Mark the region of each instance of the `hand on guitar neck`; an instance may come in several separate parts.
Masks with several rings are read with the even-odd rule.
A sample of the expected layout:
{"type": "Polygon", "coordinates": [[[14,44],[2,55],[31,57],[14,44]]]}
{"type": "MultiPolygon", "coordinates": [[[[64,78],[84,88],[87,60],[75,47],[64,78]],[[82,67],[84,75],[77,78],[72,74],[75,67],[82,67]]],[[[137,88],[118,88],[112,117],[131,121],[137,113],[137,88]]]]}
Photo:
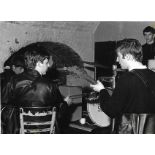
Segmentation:
{"type": "Polygon", "coordinates": [[[68,96],[64,98],[64,102],[65,100],[69,107],[72,103],[72,98],[71,100],[70,96],[68,96]]]}
{"type": "Polygon", "coordinates": [[[96,84],[90,84],[90,86],[94,91],[99,92],[103,89],[105,89],[104,85],[103,85],[98,79],[96,84]]]}

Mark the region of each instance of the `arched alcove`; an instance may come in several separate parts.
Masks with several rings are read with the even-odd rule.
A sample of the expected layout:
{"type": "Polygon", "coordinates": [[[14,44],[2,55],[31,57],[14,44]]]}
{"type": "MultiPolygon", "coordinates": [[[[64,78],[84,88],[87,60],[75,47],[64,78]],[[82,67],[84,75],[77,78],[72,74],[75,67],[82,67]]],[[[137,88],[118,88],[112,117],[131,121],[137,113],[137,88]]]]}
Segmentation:
{"type": "Polygon", "coordinates": [[[54,63],[52,67],[50,67],[47,73],[48,74],[46,75],[55,80],[61,80],[62,83],[67,85],[78,86],[84,87],[89,85],[90,82],[89,79],[92,80],[92,79],[87,73],[84,68],[83,61],[81,57],[70,47],[69,46],[62,43],[56,42],[35,42],[37,43],[33,43],[26,46],[13,53],[14,54],[10,57],[14,56],[19,55],[23,56],[24,52],[29,48],[34,47],[32,46],[42,47],[50,54],[52,58],[54,63]]]}
{"type": "Polygon", "coordinates": [[[33,43],[28,45],[24,47],[23,47],[16,52],[17,55],[17,53],[19,54],[23,54],[26,49],[31,47],[34,46],[40,47],[44,47],[47,52],[52,56],[54,63],[54,65],[58,68],[68,67],[75,66],[79,66],[81,68],[83,67],[83,63],[81,57],[70,47],[64,44],[56,42],[35,42],[37,43],[33,43]]]}

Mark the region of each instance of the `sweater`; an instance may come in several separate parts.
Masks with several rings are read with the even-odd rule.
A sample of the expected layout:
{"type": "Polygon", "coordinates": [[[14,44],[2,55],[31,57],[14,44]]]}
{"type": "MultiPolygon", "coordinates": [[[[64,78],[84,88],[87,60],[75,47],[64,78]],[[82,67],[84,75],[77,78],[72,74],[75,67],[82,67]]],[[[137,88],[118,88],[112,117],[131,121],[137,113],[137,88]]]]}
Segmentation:
{"type": "MultiPolygon", "coordinates": [[[[125,113],[138,113],[136,114],[143,113],[155,113],[155,99],[150,92],[143,83],[135,74],[131,71],[123,74],[118,80],[116,84],[116,86],[111,97],[110,96],[107,91],[106,89],[101,90],[99,100],[100,98],[100,106],[103,111],[111,118],[116,117],[125,113]],[[152,98],[153,102],[151,100],[152,98]]],[[[151,89],[155,91],[155,72],[152,71],[148,69],[138,69],[139,72],[143,72],[144,75],[146,75],[147,79],[149,82],[151,86],[151,89]]]]}

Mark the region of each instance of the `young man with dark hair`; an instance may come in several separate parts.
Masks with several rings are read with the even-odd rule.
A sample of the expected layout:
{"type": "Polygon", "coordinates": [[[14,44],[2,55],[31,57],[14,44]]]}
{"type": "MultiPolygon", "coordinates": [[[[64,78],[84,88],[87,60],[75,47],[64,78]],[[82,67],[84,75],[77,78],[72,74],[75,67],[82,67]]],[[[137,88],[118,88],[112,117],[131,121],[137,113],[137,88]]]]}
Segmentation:
{"type": "Polygon", "coordinates": [[[3,88],[10,80],[13,76],[18,75],[24,72],[25,66],[24,60],[23,57],[19,56],[15,56],[13,55],[7,59],[4,64],[4,70],[0,75],[1,85],[1,89],[3,89],[3,88]]]}
{"type": "Polygon", "coordinates": [[[2,91],[2,103],[3,107],[2,116],[3,133],[19,133],[19,119],[18,108],[21,107],[38,107],[55,106],[57,107],[58,117],[57,116],[59,122],[59,119],[61,122],[61,118],[65,117],[64,115],[71,101],[69,97],[63,98],[56,84],[53,84],[51,80],[43,76],[44,75],[45,75],[48,69],[49,65],[49,60],[50,56],[49,55],[44,48],[38,47],[33,47],[26,49],[24,56],[25,64],[25,71],[17,76],[14,76],[2,91]],[[17,112],[13,115],[11,115],[11,109],[12,111],[15,107],[17,112]]]}
{"type": "Polygon", "coordinates": [[[143,35],[146,41],[146,43],[142,46],[143,50],[143,61],[142,61],[144,65],[148,65],[148,61],[151,59],[155,59],[155,39],[154,41],[155,37],[155,29],[153,27],[149,26],[147,27],[143,30],[143,35]]]}
{"type": "MultiPolygon", "coordinates": [[[[103,84],[99,81],[98,80],[96,85],[90,85],[95,91],[100,92],[100,105],[102,110],[111,118],[123,118],[121,117],[125,114],[136,114],[134,116],[137,114],[148,114],[150,119],[151,116],[152,121],[149,122],[153,123],[148,127],[150,128],[143,128],[142,134],[143,133],[155,133],[155,116],[151,114],[155,114],[155,73],[147,68],[146,66],[141,63],[142,59],[142,47],[138,40],[132,39],[124,39],[118,43],[118,46],[116,50],[117,54],[117,60],[119,63],[122,69],[127,69],[128,71],[123,74],[118,80],[115,88],[111,97],[109,95],[103,84]]],[[[126,125],[124,133],[127,133],[129,128],[131,124],[127,124],[133,122],[133,120],[127,120],[132,116],[130,115],[129,116],[126,120],[129,122],[125,122],[126,125]]],[[[150,120],[147,117],[146,120],[150,120]]],[[[145,125],[148,126],[147,122],[145,125]]],[[[118,128],[119,128],[121,124],[120,123],[118,128]]],[[[133,133],[135,133],[134,130],[133,133]]]]}
{"type": "Polygon", "coordinates": [[[12,60],[11,64],[11,68],[13,72],[17,75],[23,73],[25,68],[25,65],[24,60],[22,56],[15,56],[12,60]]]}

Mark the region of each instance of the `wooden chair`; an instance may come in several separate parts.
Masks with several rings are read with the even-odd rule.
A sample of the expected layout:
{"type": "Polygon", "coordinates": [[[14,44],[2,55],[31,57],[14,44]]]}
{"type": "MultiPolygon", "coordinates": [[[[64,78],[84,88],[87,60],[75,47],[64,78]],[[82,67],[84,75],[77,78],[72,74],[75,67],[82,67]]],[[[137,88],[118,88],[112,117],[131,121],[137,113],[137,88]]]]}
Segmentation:
{"type": "Polygon", "coordinates": [[[23,134],[39,134],[43,133],[44,134],[46,133],[53,134],[55,133],[55,129],[56,113],[56,107],[22,107],[24,108],[20,108],[20,133],[23,134]]]}

